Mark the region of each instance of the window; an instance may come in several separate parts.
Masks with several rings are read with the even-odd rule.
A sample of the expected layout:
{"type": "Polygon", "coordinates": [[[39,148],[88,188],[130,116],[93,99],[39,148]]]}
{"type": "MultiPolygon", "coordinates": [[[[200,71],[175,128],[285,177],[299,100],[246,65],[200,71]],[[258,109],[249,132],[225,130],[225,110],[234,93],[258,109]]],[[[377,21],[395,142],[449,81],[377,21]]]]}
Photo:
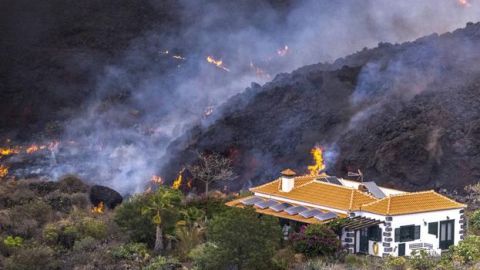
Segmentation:
{"type": "Polygon", "coordinates": [[[378,225],[373,226],[369,227],[368,228],[368,240],[374,241],[381,242],[382,236],[382,231],[378,225]]]}
{"type": "Polygon", "coordinates": [[[438,238],[438,222],[430,222],[432,223],[428,223],[428,233],[434,235],[438,238]]]}
{"type": "Polygon", "coordinates": [[[412,241],[418,239],[420,239],[420,226],[410,225],[406,226],[402,226],[399,228],[395,229],[395,242],[405,242],[412,241]]]}

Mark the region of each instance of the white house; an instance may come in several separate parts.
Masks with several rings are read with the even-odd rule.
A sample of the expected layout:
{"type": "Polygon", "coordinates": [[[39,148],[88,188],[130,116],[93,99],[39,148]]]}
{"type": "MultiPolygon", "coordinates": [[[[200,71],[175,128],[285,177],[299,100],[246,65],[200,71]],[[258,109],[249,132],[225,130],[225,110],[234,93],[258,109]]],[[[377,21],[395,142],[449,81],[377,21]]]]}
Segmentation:
{"type": "Polygon", "coordinates": [[[377,186],[374,182],[358,182],[339,178],[325,174],[317,175],[296,176],[294,171],[288,169],[283,171],[281,177],[271,182],[250,189],[255,195],[229,202],[227,205],[234,207],[253,206],[257,212],[278,217],[282,219],[300,223],[310,224],[327,223],[335,219],[344,218],[341,238],[343,246],[352,253],[360,253],[378,256],[409,256],[413,250],[423,249],[433,254],[439,254],[450,246],[458,243],[464,237],[465,225],[464,210],[466,206],[433,191],[407,192],[377,186]]]}

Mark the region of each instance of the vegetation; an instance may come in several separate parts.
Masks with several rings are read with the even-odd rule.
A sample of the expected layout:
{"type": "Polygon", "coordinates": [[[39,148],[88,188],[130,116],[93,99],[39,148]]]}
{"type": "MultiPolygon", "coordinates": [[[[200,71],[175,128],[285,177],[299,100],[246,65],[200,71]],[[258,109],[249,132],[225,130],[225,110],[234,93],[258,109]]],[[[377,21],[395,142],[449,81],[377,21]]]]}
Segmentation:
{"type": "Polygon", "coordinates": [[[302,253],[310,257],[323,256],[330,256],[334,254],[340,250],[340,241],[338,238],[336,233],[329,227],[325,225],[320,225],[315,224],[315,225],[306,226],[302,227],[300,233],[294,233],[291,238],[295,251],[302,253]]]}
{"type": "Polygon", "coordinates": [[[338,236],[343,220],[337,220],[326,225],[315,225],[303,226],[299,232],[293,233],[288,241],[282,241],[281,229],[276,218],[258,215],[252,207],[243,209],[226,207],[225,202],[231,198],[220,193],[213,193],[209,196],[183,196],[180,191],[160,186],[153,191],[134,195],[112,210],[105,209],[103,213],[94,212],[88,198],[88,189],[77,177],[69,176],[58,182],[8,182],[0,186],[0,269],[54,269],[166,269],[170,270],[183,269],[201,270],[216,269],[357,269],[410,269],[415,270],[446,269],[477,269],[480,265],[480,236],[475,235],[479,232],[480,211],[467,212],[471,233],[461,243],[439,257],[434,257],[421,250],[409,257],[388,257],[384,258],[346,254],[340,247],[338,236]]]}
{"type": "Polygon", "coordinates": [[[273,256],[280,243],[281,235],[280,227],[277,219],[269,216],[259,216],[253,208],[243,209],[232,208],[224,212],[213,218],[208,228],[208,242],[204,245],[193,251],[191,255],[196,265],[201,269],[227,269],[231,268],[240,269],[271,269],[273,256]]]}
{"type": "Polygon", "coordinates": [[[222,181],[226,181],[234,178],[234,174],[232,169],[230,160],[216,153],[206,154],[208,153],[198,154],[198,163],[194,165],[188,167],[188,168],[194,179],[203,182],[205,185],[205,193],[208,197],[209,191],[209,186],[216,182],[222,181]]]}

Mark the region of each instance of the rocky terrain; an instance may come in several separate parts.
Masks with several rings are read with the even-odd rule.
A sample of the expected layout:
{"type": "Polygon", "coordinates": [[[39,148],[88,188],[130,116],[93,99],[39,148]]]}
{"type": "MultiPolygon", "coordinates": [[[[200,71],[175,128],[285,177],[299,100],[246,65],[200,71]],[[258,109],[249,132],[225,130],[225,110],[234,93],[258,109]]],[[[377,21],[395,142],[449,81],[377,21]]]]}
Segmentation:
{"type": "Polygon", "coordinates": [[[224,107],[225,114],[207,129],[194,128],[170,147],[170,152],[177,157],[166,168],[191,160],[192,152],[199,149],[224,153],[233,159],[239,177],[232,185],[239,188],[263,182],[276,176],[281,169],[287,167],[303,172],[311,161],[309,151],[316,144],[323,146],[326,153],[327,172],[344,177],[348,171],[362,170],[366,178],[388,185],[412,190],[444,187],[462,189],[467,184],[477,182],[480,175],[480,121],[480,70],[476,63],[480,58],[480,24],[469,23],[465,28],[441,35],[432,35],[415,41],[397,45],[382,43],[376,48],[362,51],[338,60],[331,64],[320,64],[303,67],[289,74],[280,74],[271,82],[263,86],[253,85],[243,93],[231,99],[224,107]]]}

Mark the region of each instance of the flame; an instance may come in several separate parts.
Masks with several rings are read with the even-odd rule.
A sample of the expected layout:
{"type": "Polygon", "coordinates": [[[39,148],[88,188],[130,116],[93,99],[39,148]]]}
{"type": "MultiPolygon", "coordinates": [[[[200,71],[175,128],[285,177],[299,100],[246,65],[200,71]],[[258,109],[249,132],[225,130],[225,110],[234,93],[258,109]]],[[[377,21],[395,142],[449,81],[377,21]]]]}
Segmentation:
{"type": "Polygon", "coordinates": [[[174,181],[172,185],[172,188],[175,189],[179,189],[182,183],[183,179],[183,173],[185,169],[186,168],[182,168],[179,172],[177,177],[174,181]]]}
{"type": "Polygon", "coordinates": [[[310,175],[315,176],[315,175],[319,175],[325,168],[325,166],[323,156],[323,150],[318,146],[313,147],[310,153],[311,153],[315,163],[316,164],[308,166],[308,170],[310,171],[310,175]]]}
{"type": "Polygon", "coordinates": [[[41,146],[34,144],[30,146],[24,151],[28,154],[31,154],[36,152],[40,150],[46,149],[48,147],[45,145],[39,145],[41,146]]]}
{"type": "Polygon", "coordinates": [[[289,51],[289,47],[286,45],[282,48],[277,49],[277,54],[281,57],[285,56],[288,52],[289,51]]]}
{"type": "Polygon", "coordinates": [[[465,7],[469,7],[471,6],[471,2],[470,4],[469,0],[457,0],[457,3],[462,6],[465,7]]]}
{"type": "Polygon", "coordinates": [[[9,169],[7,166],[1,165],[0,166],[0,179],[6,177],[8,175],[9,169]]]}
{"type": "Polygon", "coordinates": [[[94,213],[102,214],[104,211],[105,205],[104,207],[104,202],[102,201],[96,206],[92,207],[91,212],[94,213]]]}
{"type": "Polygon", "coordinates": [[[153,175],[151,179],[151,182],[155,184],[159,185],[163,184],[163,180],[160,176],[154,175],[153,175]]]}
{"type": "Polygon", "coordinates": [[[0,148],[0,156],[7,156],[15,154],[18,154],[20,151],[18,149],[12,148],[0,148]]]}
{"type": "Polygon", "coordinates": [[[217,60],[215,59],[211,56],[207,56],[206,61],[207,59],[207,62],[212,64],[219,68],[220,68],[228,72],[230,72],[230,70],[226,67],[223,65],[223,61],[221,60],[217,60]]]}

